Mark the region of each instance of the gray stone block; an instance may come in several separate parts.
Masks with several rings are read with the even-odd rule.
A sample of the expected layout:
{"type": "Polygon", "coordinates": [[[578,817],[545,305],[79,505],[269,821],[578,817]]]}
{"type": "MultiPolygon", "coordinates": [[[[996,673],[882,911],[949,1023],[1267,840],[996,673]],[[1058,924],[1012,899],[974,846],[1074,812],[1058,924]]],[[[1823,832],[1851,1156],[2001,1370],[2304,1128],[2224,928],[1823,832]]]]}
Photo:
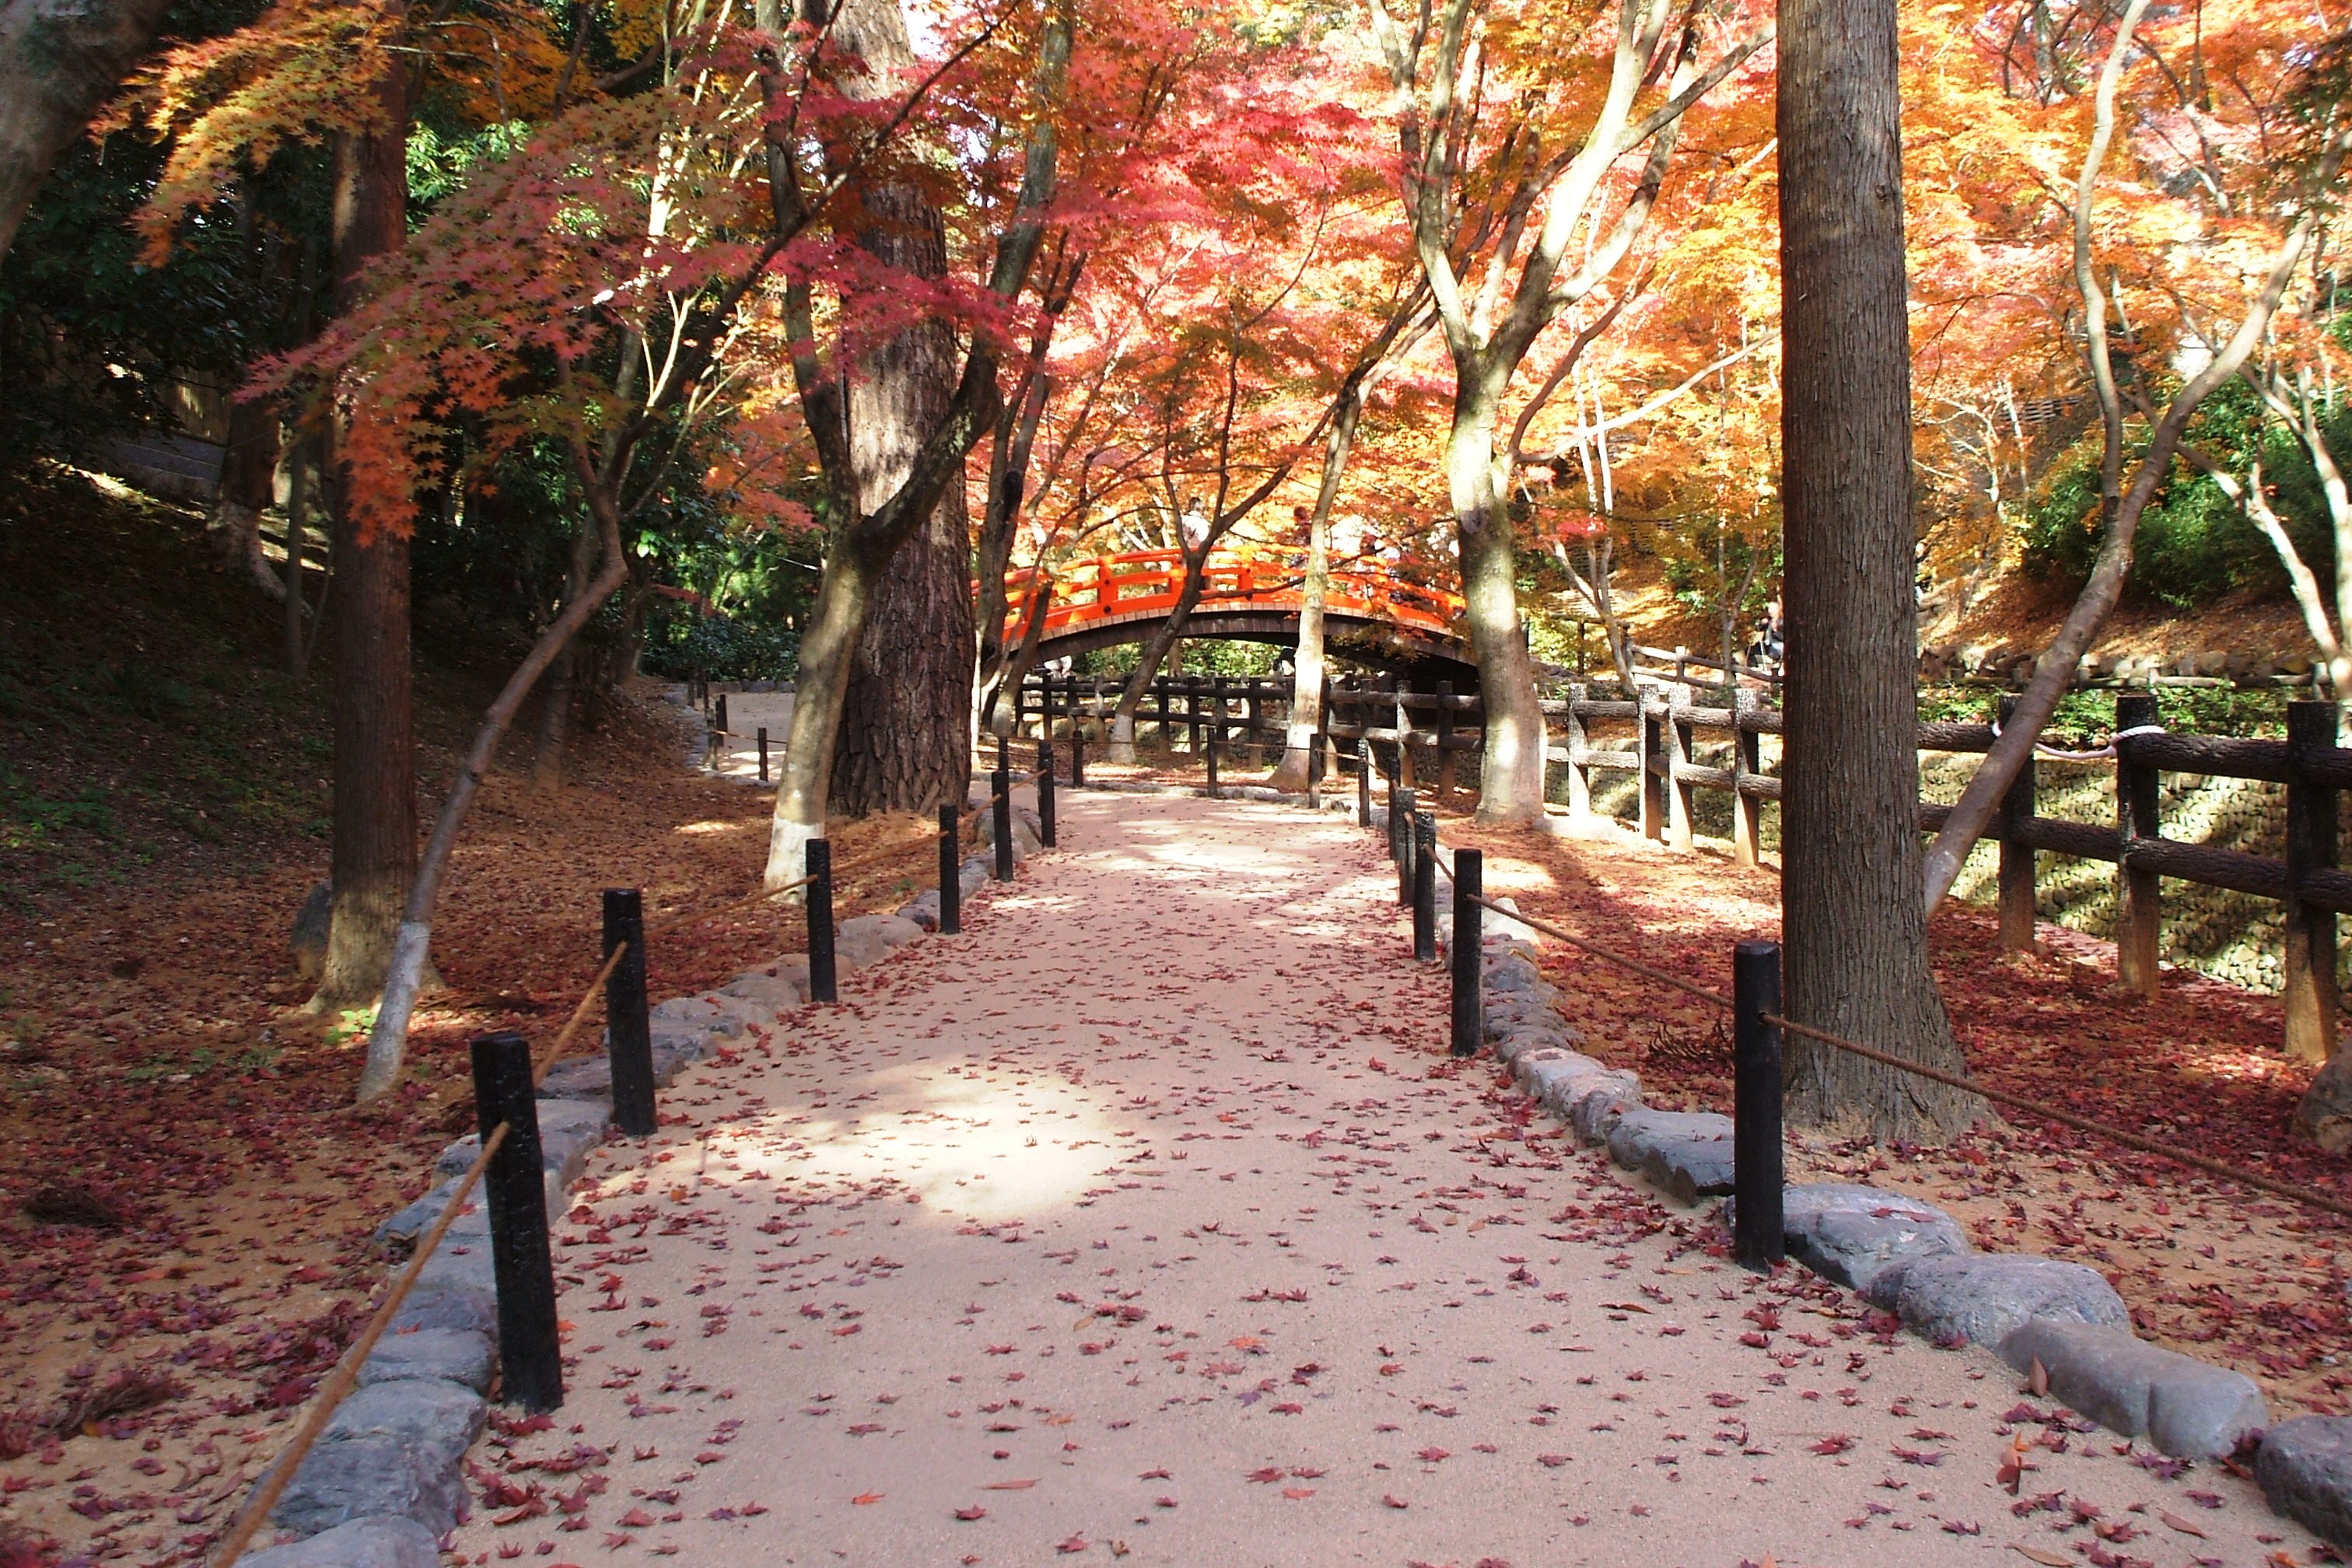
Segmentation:
{"type": "Polygon", "coordinates": [[[1623,1111],[1607,1135],[1611,1155],[1622,1166],[1635,1170],[1680,1203],[1693,1204],[1702,1195],[1729,1192],[1732,1180],[1732,1121],[1728,1117],[1710,1112],[1678,1112],[1643,1108],[1623,1111]]]}
{"type": "Polygon", "coordinates": [[[289,1485],[272,1513],[272,1520],[289,1529],[312,1533],[370,1516],[405,1516],[438,1536],[454,1526],[467,1496],[459,1462],[485,1423],[484,1401],[468,1388],[434,1379],[384,1381],[358,1390],[340,1407],[289,1485]]]}
{"type": "Polygon", "coordinates": [[[650,1039],[658,1074],[661,1058],[666,1055],[679,1066],[705,1060],[714,1050],[714,1037],[709,1030],[695,1026],[656,1023],[650,1030],[650,1039]]]}
{"type": "Polygon", "coordinates": [[[842,922],[841,929],[845,935],[856,930],[862,934],[868,931],[887,948],[896,949],[918,939],[924,933],[921,925],[895,914],[874,913],[856,916],[842,922]]]}
{"type": "Polygon", "coordinates": [[[937,931],[940,921],[940,894],[936,887],[920,892],[898,911],[899,916],[926,932],[937,931]]]}
{"type": "Polygon", "coordinates": [[[1969,1254],[1972,1250],[1962,1226],[1942,1211],[1917,1200],[1859,1184],[1793,1184],[1784,1190],[1784,1232],[1789,1252],[1807,1268],[1859,1291],[1887,1267],[1925,1258],[1969,1254]]]}
{"type": "Polygon", "coordinates": [[[446,1239],[426,1260],[418,1276],[417,1291],[429,1289],[486,1293],[495,1301],[495,1283],[490,1245],[487,1234],[470,1238],[446,1239]]]}
{"type": "Polygon", "coordinates": [[[352,1520],[309,1539],[247,1553],[239,1559],[241,1568],[437,1568],[440,1560],[436,1534],[413,1519],[398,1516],[379,1516],[352,1520]]]}
{"type": "Polygon", "coordinates": [[[363,1436],[392,1436],[436,1451],[461,1456],[485,1426],[488,1410],[482,1397],[470,1389],[439,1380],[394,1380],[359,1390],[344,1400],[329,1422],[320,1440],[331,1442],[363,1436]]]}
{"type": "Polygon", "coordinates": [[[2127,1331],[2130,1320],[2124,1303],[2102,1275],[2082,1265],[2030,1256],[1972,1255],[1925,1258],[1892,1265],[1879,1271],[1862,1294],[1874,1304],[1898,1312],[1909,1327],[1937,1343],[1977,1342],[1996,1347],[2032,1318],[2101,1324],[2127,1331]]]}
{"type": "Polygon", "coordinates": [[[724,988],[724,994],[756,1004],[771,1015],[800,1006],[805,999],[803,988],[790,977],[768,972],[755,970],[739,977],[724,988]]]}
{"type": "Polygon", "coordinates": [[[479,1393],[487,1390],[496,1356],[491,1336],[478,1331],[441,1329],[383,1335],[362,1364],[359,1375],[362,1385],[416,1378],[436,1379],[459,1384],[479,1393]]]}
{"type": "Polygon", "coordinates": [[[609,1057],[601,1050],[593,1054],[567,1058],[554,1064],[541,1082],[539,1093],[541,1100],[601,1100],[608,1105],[611,1092],[609,1057]]]}
{"type": "MultiPolygon", "coordinates": [[[[1622,1109],[1639,1104],[1639,1083],[1636,1075],[1625,1069],[1605,1069],[1596,1073],[1587,1072],[1547,1084],[1540,1099],[1547,1108],[1573,1124],[1580,1109],[1590,1101],[1622,1109]]],[[[1615,1125],[1612,1117],[1595,1142],[1605,1141],[1607,1131],[1615,1125]]]]}
{"type": "Polygon", "coordinates": [[[992,858],[982,856],[971,856],[964,860],[960,869],[959,881],[962,900],[968,903],[992,877],[992,858]]]}
{"type": "Polygon", "coordinates": [[[2158,1450],[2179,1458],[2210,1458],[2230,1455],[2243,1437],[2268,1426],[2268,1409],[2259,1386],[2241,1373],[2138,1341],[2122,1329],[2037,1318],[2023,1324],[2000,1342],[1998,1353],[2013,1368],[2023,1373],[2039,1360],[2053,1394],[2081,1414],[2130,1437],[2146,1436],[2158,1450]]]}
{"type": "Polygon", "coordinates": [[[324,1531],[354,1520],[376,1516],[406,1516],[437,1537],[454,1527],[466,1493],[457,1458],[443,1458],[392,1436],[372,1435],[315,1444],[271,1512],[273,1523],[305,1534],[324,1531]]]}
{"type": "Polygon", "coordinates": [[[1547,1050],[1572,1051],[1573,1047],[1580,1042],[1580,1036],[1555,1019],[1538,1019],[1515,1025],[1497,1034],[1491,1042],[1497,1059],[1506,1064],[1513,1064],[1525,1054],[1547,1050]]]}
{"type": "Polygon", "coordinates": [[[2352,1417],[2305,1415],[2292,1418],[2267,1431],[2255,1458],[2254,1476],[2273,1510],[2291,1519],[2337,1547],[2352,1547],[2352,1417]]]}
{"type": "Polygon", "coordinates": [[[1535,963],[1524,953],[1510,951],[1501,958],[1486,965],[1484,978],[1485,986],[1492,992],[1524,992],[1539,995],[1553,990],[1544,979],[1535,963]]]}
{"type": "Polygon", "coordinates": [[[2340,1154],[2352,1150],[2352,1051],[2339,1052],[2320,1069],[2299,1105],[2294,1120],[2294,1131],[2315,1142],[2323,1152],[2340,1154]]]}
{"type": "Polygon", "coordinates": [[[497,1316],[494,1289],[468,1280],[444,1279],[428,1286],[419,1283],[387,1325],[390,1333],[447,1330],[495,1334],[497,1316]]]}
{"type": "MultiPolygon", "coordinates": [[[[553,1184],[559,1192],[580,1174],[589,1151],[603,1142],[610,1119],[610,1105],[603,1100],[541,1099],[536,1105],[544,1166],[558,1178],[553,1184]]],[[[436,1162],[436,1174],[443,1178],[460,1175],[471,1165],[479,1150],[479,1135],[472,1133],[447,1145],[436,1162]]]]}
{"type": "Polygon", "coordinates": [[[1584,1094],[1567,1112],[1570,1126],[1580,1139],[1587,1144],[1604,1144],[1624,1111],[1643,1107],[1637,1086],[1622,1091],[1606,1089],[1584,1094]]]}

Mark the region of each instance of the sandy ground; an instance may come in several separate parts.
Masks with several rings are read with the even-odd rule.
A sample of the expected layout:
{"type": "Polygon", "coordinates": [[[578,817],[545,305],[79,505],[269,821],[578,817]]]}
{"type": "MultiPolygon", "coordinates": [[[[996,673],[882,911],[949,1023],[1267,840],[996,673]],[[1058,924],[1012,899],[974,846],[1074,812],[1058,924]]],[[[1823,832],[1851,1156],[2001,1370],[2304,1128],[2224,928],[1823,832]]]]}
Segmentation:
{"type": "Polygon", "coordinates": [[[1482,1062],[1459,1069],[1444,1058],[1444,977],[1412,965],[1372,836],[1269,806],[1098,795],[1065,796],[1061,852],[1031,863],[956,938],[928,941],[845,981],[840,1007],[801,1012],[667,1091],[658,1136],[600,1151],[560,1237],[572,1395],[551,1428],[511,1431],[479,1451],[485,1501],[455,1543],[460,1558],[624,1563],[671,1553],[696,1563],[1032,1563],[1106,1557],[1170,1564],[1901,1563],[2295,1563],[2314,1560],[2310,1537],[2270,1515],[2248,1481],[2218,1467],[2155,1464],[2102,1430],[2069,1427],[1986,1353],[1936,1352],[1794,1268],[1759,1280],[1718,1258],[1719,1230],[1570,1147],[1482,1062]],[[2022,1453],[2015,1493],[1997,1472],[2022,1453]]]}
{"type": "MultiPolygon", "coordinates": [[[[759,693],[730,690],[728,695],[730,735],[722,738],[712,770],[721,776],[757,784],[759,780],[758,731],[764,726],[768,733],[770,749],[769,784],[772,785],[783,753],[794,700],[792,692],[759,693]]],[[[684,687],[676,688],[677,700],[699,721],[700,708],[684,703],[684,687]]],[[[701,762],[702,733],[697,731],[694,761],[701,762]]]]}

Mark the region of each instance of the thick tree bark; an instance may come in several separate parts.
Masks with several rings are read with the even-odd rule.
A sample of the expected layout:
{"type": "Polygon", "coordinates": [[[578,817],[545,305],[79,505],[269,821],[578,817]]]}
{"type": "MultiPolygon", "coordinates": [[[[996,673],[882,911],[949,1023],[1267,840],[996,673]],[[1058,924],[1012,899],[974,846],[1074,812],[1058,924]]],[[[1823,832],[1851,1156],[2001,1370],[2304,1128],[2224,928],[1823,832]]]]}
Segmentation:
{"type": "MultiPolygon", "coordinates": [[[[348,476],[334,486],[333,556],[341,590],[334,644],[334,732],[331,930],[321,985],[310,1005],[315,1012],[367,1004],[383,988],[415,863],[417,825],[411,706],[409,543],[380,530],[364,538],[348,500],[353,488],[348,476]]],[[[397,69],[377,85],[386,129],[370,135],[343,135],[337,140],[331,220],[336,309],[345,310],[361,296],[368,264],[400,248],[405,237],[407,83],[397,69]]]]}
{"type": "Polygon", "coordinates": [[[261,514],[270,502],[280,447],[278,413],[274,405],[263,400],[231,400],[226,447],[220,480],[205,527],[230,572],[246,577],[272,602],[284,601],[287,583],[268,563],[260,538],[261,514]]]}
{"type": "MultiPolygon", "coordinates": [[[[874,584],[844,693],[844,710],[832,753],[831,807],[848,816],[930,811],[942,802],[963,799],[969,789],[975,656],[968,517],[962,484],[949,484],[874,584]]],[[[849,384],[848,432],[856,504],[861,516],[880,508],[902,485],[925,438],[944,417],[954,396],[959,368],[955,330],[936,315],[912,327],[866,357],[849,384]]],[[[947,269],[941,216],[918,186],[883,184],[864,190],[857,244],[910,278],[940,279],[947,269]]],[[[897,97],[916,58],[898,0],[845,0],[833,25],[840,47],[864,59],[868,70],[846,84],[852,94],[878,100],[897,97]]]]}
{"type": "MultiPolygon", "coordinates": [[[[578,673],[585,656],[576,638],[558,653],[546,675],[530,778],[535,788],[552,791],[562,784],[563,761],[571,728],[578,673]]],[[[588,589],[598,552],[598,537],[593,518],[584,519],[575,537],[566,581],[566,605],[575,601],[588,589]]]]}
{"type": "Polygon", "coordinates": [[[1286,727],[1285,753],[1270,782],[1278,788],[1305,789],[1311,784],[1312,742],[1322,724],[1322,690],[1326,669],[1326,606],[1330,583],[1329,521],[1360,417],[1365,392],[1360,378],[1345,388],[1326,437],[1325,458],[1316,500],[1308,520],[1305,581],[1302,585],[1298,639],[1294,662],[1294,689],[1286,727]]]}
{"type": "MultiPolygon", "coordinates": [[[[1780,15],[1779,104],[1784,379],[1783,441],[1787,665],[1782,874],[1787,1008],[1793,1019],[1948,1071],[1965,1071],[1928,963],[1916,821],[1916,654],[1910,389],[1900,159],[1896,14],[1894,0],[1787,0],[1780,15]]],[[[1788,1041],[1790,1112],[1802,1125],[1864,1126],[1884,1137],[1939,1138],[1962,1131],[1979,1108],[1970,1096],[1792,1035],[1788,1041]]]]}
{"type": "Polygon", "coordinates": [[[1516,361],[1494,370],[1460,369],[1446,454],[1449,495],[1457,528],[1467,625],[1486,716],[1478,822],[1496,826],[1537,822],[1543,813],[1545,730],[1532,658],[1521,626],[1517,599],[1513,528],[1506,502],[1508,458],[1497,458],[1496,438],[1502,392],[1516,361]]]}
{"type": "Polygon", "coordinates": [[[79,135],[150,46],[170,7],[168,0],[0,0],[0,258],[7,255],[16,231],[56,158],[79,135]]]}
{"type": "MultiPolygon", "coordinates": [[[[824,374],[813,352],[816,331],[813,298],[805,284],[787,284],[782,310],[795,341],[793,369],[834,512],[833,531],[818,593],[803,641],[793,713],[776,798],[764,881],[774,888],[799,879],[807,841],[824,835],[835,748],[851,685],[852,665],[878,584],[894,553],[932,519],[947,489],[960,485],[965,458],[1002,413],[996,350],[977,337],[965,354],[961,374],[940,416],[919,433],[900,485],[871,510],[859,498],[858,468],[833,420],[846,422],[841,382],[824,374]]],[[[1050,113],[1031,128],[1014,218],[1000,237],[987,287],[999,300],[1011,300],[1024,289],[1044,235],[1039,216],[1053,196],[1059,141],[1050,113]]],[[[1036,87],[1042,102],[1056,102],[1065,88],[1075,25],[1070,7],[1050,6],[1040,44],[1036,87]]],[[[767,158],[770,188],[780,223],[794,216],[802,192],[791,146],[772,135],[767,158]]],[[[958,768],[967,767],[972,647],[967,596],[957,689],[958,768]]],[[[861,11],[885,6],[895,20],[872,24],[905,32],[891,0],[856,0],[861,11]]],[[[778,9],[774,0],[761,0],[762,26],[778,9]]]]}
{"type": "Polygon", "coordinates": [[[309,610],[306,601],[304,557],[313,496],[313,441],[298,436],[290,452],[287,539],[287,563],[283,586],[282,651],[284,672],[291,679],[301,679],[307,668],[305,623],[309,610]]]}

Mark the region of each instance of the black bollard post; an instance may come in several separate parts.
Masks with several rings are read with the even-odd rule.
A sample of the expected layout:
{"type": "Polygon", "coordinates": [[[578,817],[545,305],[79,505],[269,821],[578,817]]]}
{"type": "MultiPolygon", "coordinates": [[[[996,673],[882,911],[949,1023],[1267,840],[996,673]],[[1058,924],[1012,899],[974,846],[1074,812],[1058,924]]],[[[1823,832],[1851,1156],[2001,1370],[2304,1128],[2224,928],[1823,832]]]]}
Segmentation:
{"type": "Polygon", "coordinates": [[[805,845],[805,873],[813,879],[805,890],[810,1001],[830,1004],[837,1000],[835,943],[829,841],[812,837],[805,845]]]}
{"type": "Polygon", "coordinates": [[[1206,791],[1208,797],[1213,800],[1219,798],[1219,726],[1212,726],[1207,731],[1205,743],[1206,791]]]}
{"type": "Polygon", "coordinates": [[[1052,742],[1049,738],[1040,742],[1037,783],[1041,844],[1045,848],[1055,847],[1056,841],[1056,816],[1055,763],[1052,742]]]}
{"type": "Polygon", "coordinates": [[[628,948],[606,981],[608,1067],[614,1123],[627,1137],[646,1137],[656,1130],[656,1089],[651,1055],[642,896],[637,889],[607,889],[603,893],[603,952],[607,959],[624,942],[628,948]]]}
{"type": "Polygon", "coordinates": [[[505,1397],[533,1415],[560,1407],[564,1398],[541,1139],[538,1126],[530,1047],[520,1033],[499,1032],[475,1037],[471,1048],[478,1123],[484,1140],[502,1122],[509,1129],[487,1167],[484,1183],[491,1237],[500,1363],[505,1397]]]}
{"type": "Polygon", "coordinates": [[[1006,735],[996,736],[997,750],[996,771],[1009,773],[1009,741],[1006,735]]]}
{"type": "Polygon", "coordinates": [[[1071,771],[1069,782],[1073,788],[1084,787],[1083,770],[1084,741],[1077,721],[1074,717],[1071,739],[1071,771]]]}
{"type": "Polygon", "coordinates": [[[1013,879],[1014,859],[1012,829],[1011,776],[1008,769],[1001,764],[992,774],[992,824],[994,880],[1008,881],[1013,879]]]}
{"type": "Polygon", "coordinates": [[[714,727],[721,737],[730,738],[726,693],[721,692],[716,696],[714,727]]]}
{"type": "Polygon", "coordinates": [[[1781,1003],[1781,955],[1779,944],[1762,941],[1739,942],[1734,953],[1735,1147],[1734,1258],[1743,1267],[1767,1271],[1785,1256],[1783,1213],[1784,1162],[1780,1030],[1762,1016],[1780,1013],[1781,1003]]]}
{"type": "Polygon", "coordinates": [[[1483,893],[1483,854],[1479,849],[1459,848],[1454,855],[1450,1048],[1454,1058],[1475,1056],[1483,1040],[1481,905],[1476,901],[1483,893]]]}
{"type": "Polygon", "coordinates": [[[1358,812],[1360,827],[1367,829],[1370,826],[1371,799],[1370,754],[1369,743],[1359,737],[1356,752],[1358,793],[1358,812]]]}
{"type": "Polygon", "coordinates": [[[1412,819],[1415,845],[1412,871],[1412,925],[1413,956],[1417,962],[1432,962],[1436,957],[1436,836],[1433,814],[1417,812],[1412,819]]]}
{"type": "Polygon", "coordinates": [[[1391,844],[1398,873],[1398,902],[1400,906],[1409,905],[1412,898],[1412,880],[1415,854],[1415,819],[1417,813],[1417,802],[1414,791],[1405,789],[1393,792],[1391,807],[1391,844]]]}
{"type": "Polygon", "coordinates": [[[757,731],[758,762],[758,777],[760,784],[769,783],[769,739],[767,727],[761,725],[757,731]]]}
{"type": "Polygon", "coordinates": [[[942,804],[939,810],[940,837],[939,929],[941,934],[960,934],[961,858],[958,805],[942,804]]]}

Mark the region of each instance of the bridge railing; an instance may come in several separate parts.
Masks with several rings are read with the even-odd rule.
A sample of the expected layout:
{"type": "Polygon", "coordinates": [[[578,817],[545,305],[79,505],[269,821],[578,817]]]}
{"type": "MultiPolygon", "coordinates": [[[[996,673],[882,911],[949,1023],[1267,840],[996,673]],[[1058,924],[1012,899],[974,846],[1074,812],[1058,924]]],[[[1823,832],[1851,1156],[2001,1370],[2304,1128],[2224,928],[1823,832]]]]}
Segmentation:
{"type": "MultiPolygon", "coordinates": [[[[1181,600],[1185,571],[1182,552],[1170,549],[1126,552],[1065,563],[1042,573],[1034,567],[1007,574],[1005,636],[1009,641],[1023,637],[1040,600],[1046,605],[1043,638],[1094,624],[1167,614],[1181,600]],[[1050,582],[1050,597],[1041,591],[1050,582]]],[[[1435,635],[1459,636],[1465,606],[1459,595],[1400,577],[1389,564],[1376,561],[1351,560],[1333,563],[1326,605],[1331,615],[1391,623],[1435,635]]],[[[1216,552],[1205,566],[1199,608],[1293,610],[1300,604],[1307,564],[1304,551],[1239,550],[1216,552]]]]}

